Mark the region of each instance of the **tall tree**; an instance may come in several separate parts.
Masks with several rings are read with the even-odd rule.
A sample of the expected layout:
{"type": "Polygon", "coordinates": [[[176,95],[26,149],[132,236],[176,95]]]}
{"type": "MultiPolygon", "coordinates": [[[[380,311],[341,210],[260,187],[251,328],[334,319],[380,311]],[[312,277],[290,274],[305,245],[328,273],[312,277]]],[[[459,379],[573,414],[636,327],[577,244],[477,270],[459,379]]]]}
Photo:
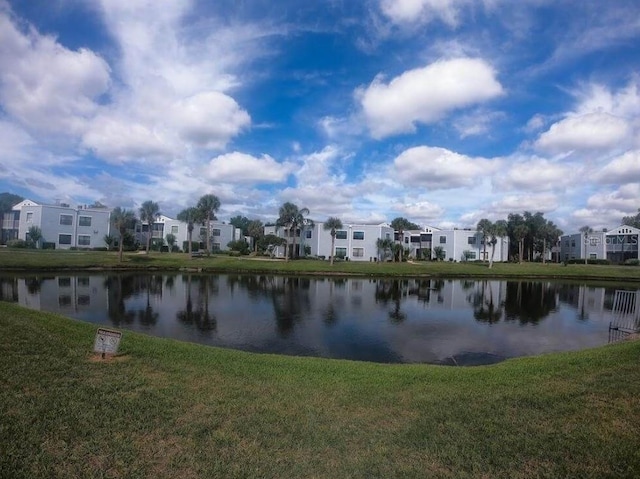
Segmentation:
{"type": "Polygon", "coordinates": [[[12,207],[18,203],[24,200],[24,198],[18,195],[6,192],[2,192],[4,193],[0,193],[0,222],[2,219],[2,217],[6,211],[7,212],[11,211],[12,207]]]}
{"type": "Polygon", "coordinates": [[[30,240],[34,243],[34,247],[38,250],[40,243],[41,238],[42,240],[42,230],[37,226],[31,226],[28,230],[27,234],[30,240]]]}
{"type": "Polygon", "coordinates": [[[544,264],[546,261],[546,257],[547,245],[557,245],[560,237],[564,233],[551,221],[547,221],[542,230],[542,260],[544,264]]]}
{"type": "Polygon", "coordinates": [[[523,216],[527,227],[527,234],[525,238],[525,247],[527,251],[527,256],[530,262],[533,260],[533,254],[536,250],[536,245],[541,245],[541,233],[544,229],[547,220],[544,217],[543,212],[536,212],[535,214],[525,211],[523,216]]]}
{"type": "Polygon", "coordinates": [[[584,262],[585,265],[588,264],[588,259],[587,248],[589,237],[590,234],[594,232],[593,228],[587,225],[581,227],[579,231],[582,233],[583,239],[584,262]]]}
{"type": "Polygon", "coordinates": [[[487,257],[486,250],[488,239],[490,239],[491,231],[493,227],[493,223],[487,218],[482,218],[478,223],[476,227],[477,231],[481,233],[482,237],[483,247],[483,256],[482,260],[485,261],[487,257]]]}
{"type": "Polygon", "coordinates": [[[202,196],[198,202],[197,207],[200,211],[206,225],[206,244],[205,249],[208,256],[210,254],[211,242],[211,221],[216,220],[215,213],[220,209],[220,202],[217,196],[210,194],[202,196]]]}
{"type": "Polygon", "coordinates": [[[254,252],[258,252],[258,243],[260,239],[264,236],[264,224],[259,220],[250,220],[247,229],[247,235],[253,239],[254,243],[254,252]]]}
{"type": "Polygon", "coordinates": [[[188,236],[188,252],[190,256],[192,253],[192,236],[194,228],[194,223],[199,221],[201,217],[201,211],[194,207],[188,207],[178,213],[177,218],[178,220],[187,224],[188,236]]]}
{"type": "Polygon", "coordinates": [[[111,221],[120,235],[119,244],[119,261],[122,262],[123,254],[124,237],[127,230],[134,226],[136,219],[134,212],[132,211],[116,207],[111,214],[111,221]]]}
{"type": "Polygon", "coordinates": [[[634,227],[640,229],[640,208],[638,208],[638,211],[636,215],[626,216],[622,218],[622,224],[625,225],[634,227]]]}
{"type": "Polygon", "coordinates": [[[287,246],[288,244],[288,238],[292,237],[292,244],[290,253],[286,252],[285,256],[288,261],[289,256],[294,257],[296,253],[295,251],[296,241],[296,234],[298,229],[302,230],[306,226],[312,226],[313,222],[306,217],[310,212],[308,208],[300,208],[296,205],[290,202],[286,202],[279,208],[279,216],[276,222],[276,227],[281,227],[288,231],[287,238],[287,246]]]}
{"type": "Polygon", "coordinates": [[[391,220],[390,226],[397,232],[398,236],[398,240],[401,246],[399,250],[399,260],[401,263],[403,259],[404,243],[403,245],[404,237],[404,232],[412,230],[421,230],[420,226],[414,223],[403,217],[398,217],[391,220]]]}
{"type": "Polygon", "coordinates": [[[331,241],[331,246],[330,265],[333,265],[334,261],[335,241],[337,231],[343,228],[342,222],[339,218],[335,217],[329,217],[324,224],[323,229],[330,231],[331,241]]]}
{"type": "Polygon", "coordinates": [[[489,231],[490,235],[491,251],[491,255],[489,265],[489,269],[492,269],[493,261],[495,253],[495,249],[498,239],[507,236],[507,222],[504,220],[499,220],[494,223],[492,223],[489,231]]]}
{"type": "Polygon", "coordinates": [[[238,215],[233,217],[229,220],[229,224],[233,225],[236,228],[240,229],[245,237],[249,235],[248,231],[249,225],[251,221],[247,217],[238,215]]]}
{"type": "Polygon", "coordinates": [[[147,238],[146,251],[148,255],[150,253],[150,249],[151,241],[153,233],[153,229],[156,218],[160,215],[160,211],[158,203],[148,200],[143,203],[139,209],[140,221],[144,223],[145,221],[148,225],[147,238]]]}

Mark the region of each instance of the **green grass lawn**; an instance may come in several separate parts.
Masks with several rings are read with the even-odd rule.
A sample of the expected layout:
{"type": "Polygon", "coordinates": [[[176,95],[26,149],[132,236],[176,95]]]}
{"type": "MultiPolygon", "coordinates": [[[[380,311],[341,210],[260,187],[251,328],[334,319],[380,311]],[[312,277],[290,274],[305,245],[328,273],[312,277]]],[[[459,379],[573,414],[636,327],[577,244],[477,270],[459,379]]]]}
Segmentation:
{"type": "Polygon", "coordinates": [[[432,262],[398,263],[342,262],[330,265],[328,261],[310,260],[298,260],[286,262],[282,260],[273,261],[249,257],[230,257],[226,255],[215,255],[208,258],[191,258],[185,253],[153,253],[149,254],[127,253],[122,263],[118,261],[117,252],[26,250],[2,248],[0,252],[0,270],[34,270],[77,269],[95,268],[100,269],[138,269],[175,270],[183,268],[193,268],[208,272],[234,272],[292,274],[335,274],[381,276],[413,276],[524,278],[542,278],[608,280],[640,282],[640,267],[596,265],[571,265],[531,263],[518,264],[506,263],[495,263],[490,270],[487,263],[474,262],[466,263],[432,262]]]}
{"type": "Polygon", "coordinates": [[[391,365],[253,354],[124,333],[120,356],[110,361],[93,360],[91,352],[96,326],[4,303],[0,303],[0,478],[78,478],[313,477],[317,478],[466,477],[473,478],[590,477],[635,478],[640,476],[640,341],[630,341],[585,351],[511,360],[495,365],[467,369],[427,365],[391,365]]]}

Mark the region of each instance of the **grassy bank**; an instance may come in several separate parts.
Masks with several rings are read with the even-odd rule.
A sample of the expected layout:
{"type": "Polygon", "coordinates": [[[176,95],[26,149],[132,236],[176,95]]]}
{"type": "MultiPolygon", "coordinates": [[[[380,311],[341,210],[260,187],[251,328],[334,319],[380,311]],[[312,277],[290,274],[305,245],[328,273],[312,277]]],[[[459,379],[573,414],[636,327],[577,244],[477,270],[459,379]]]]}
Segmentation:
{"type": "Polygon", "coordinates": [[[518,264],[504,263],[495,263],[491,270],[486,263],[421,262],[405,263],[340,262],[331,266],[328,261],[300,260],[286,262],[282,260],[269,261],[262,258],[218,256],[206,258],[191,258],[185,253],[154,253],[148,254],[128,253],[121,264],[116,252],[12,250],[0,248],[0,270],[28,270],[35,271],[69,269],[152,269],[168,271],[189,268],[210,272],[235,272],[289,274],[333,274],[383,276],[413,276],[524,278],[540,278],[610,280],[640,282],[640,267],[596,265],[571,265],[531,263],[518,264]]]}
{"type": "Polygon", "coordinates": [[[587,351],[513,360],[487,367],[461,368],[415,365],[387,365],[242,353],[125,333],[119,358],[106,362],[92,360],[91,349],[96,326],[0,302],[0,477],[23,478],[80,477],[171,477],[357,477],[512,477],[638,477],[640,470],[640,341],[628,342],[587,351]]]}

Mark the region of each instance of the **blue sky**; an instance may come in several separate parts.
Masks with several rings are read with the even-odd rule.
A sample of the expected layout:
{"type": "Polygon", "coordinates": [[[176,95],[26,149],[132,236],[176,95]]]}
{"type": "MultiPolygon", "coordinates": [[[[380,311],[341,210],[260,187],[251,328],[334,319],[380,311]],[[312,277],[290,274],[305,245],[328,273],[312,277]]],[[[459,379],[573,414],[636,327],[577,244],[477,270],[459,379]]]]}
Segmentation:
{"type": "Polygon", "coordinates": [[[510,212],[541,211],[567,232],[586,224],[596,227],[613,227],[640,207],[640,4],[635,0],[518,0],[328,0],[324,1],[272,0],[173,1],[137,0],[0,0],[0,188],[41,202],[102,203],[136,209],[147,199],[159,202],[162,212],[171,216],[209,192],[221,198],[221,220],[238,214],[269,221],[286,200],[308,208],[317,222],[336,215],[346,222],[383,222],[402,215],[421,225],[473,227],[480,218],[501,219],[510,212]]]}

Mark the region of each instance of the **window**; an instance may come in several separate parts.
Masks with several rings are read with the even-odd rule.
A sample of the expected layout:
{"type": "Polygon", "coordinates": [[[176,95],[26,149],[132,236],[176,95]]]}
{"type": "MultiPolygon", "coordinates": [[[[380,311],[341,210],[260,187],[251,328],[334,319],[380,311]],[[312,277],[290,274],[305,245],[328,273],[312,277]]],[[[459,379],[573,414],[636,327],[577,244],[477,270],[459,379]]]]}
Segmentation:
{"type": "Polygon", "coordinates": [[[589,255],[589,259],[593,260],[597,259],[597,254],[592,253],[589,255]]]}
{"type": "Polygon", "coordinates": [[[387,240],[391,239],[391,235],[390,233],[386,233],[386,235],[385,235],[387,240]]]}
{"type": "Polygon", "coordinates": [[[475,245],[476,243],[476,237],[468,237],[468,244],[471,245],[475,245]]]}
{"type": "Polygon", "coordinates": [[[90,300],[90,296],[88,295],[78,295],[77,300],[78,307],[79,306],[89,306],[91,301],[90,300]]]}
{"type": "Polygon", "coordinates": [[[88,216],[79,216],[78,223],[79,226],[85,226],[90,227],[92,222],[92,218],[88,216]]]}
{"type": "Polygon", "coordinates": [[[77,280],[77,285],[81,287],[89,287],[90,285],[90,281],[89,277],[78,277],[77,280]]]}
{"type": "Polygon", "coordinates": [[[60,295],[59,298],[59,306],[64,307],[70,306],[72,304],[70,295],[60,295]]]}
{"type": "Polygon", "coordinates": [[[71,278],[69,277],[59,277],[58,280],[58,286],[61,287],[71,287],[71,278]]]}
{"type": "Polygon", "coordinates": [[[200,233],[199,233],[201,237],[205,237],[207,233],[206,232],[206,227],[201,227],[200,229],[200,233]]]}
{"type": "MultiPolygon", "coordinates": [[[[345,230],[337,230],[336,233],[336,239],[340,239],[344,240],[347,239],[347,231],[345,230]]],[[[345,250],[345,254],[346,256],[346,252],[345,250]]]]}
{"type": "Polygon", "coordinates": [[[60,225],[72,225],[73,223],[73,219],[72,215],[68,215],[62,214],[60,216],[60,225]]]}
{"type": "Polygon", "coordinates": [[[58,243],[61,245],[71,245],[71,243],[72,235],[68,234],[59,234],[59,236],[58,243]]]}
{"type": "Polygon", "coordinates": [[[353,248],[352,253],[352,257],[355,258],[363,258],[364,256],[364,248],[353,248]]]}
{"type": "Polygon", "coordinates": [[[218,236],[218,238],[221,234],[221,230],[219,229],[213,229],[212,234],[213,237],[218,236]]]}
{"type": "Polygon", "coordinates": [[[336,247],[335,252],[335,256],[339,258],[345,258],[347,253],[347,249],[343,247],[336,247]]]}
{"type": "Polygon", "coordinates": [[[364,240],[364,232],[362,231],[354,231],[353,234],[353,239],[356,240],[364,240]]]}
{"type": "Polygon", "coordinates": [[[179,231],[179,227],[180,226],[175,225],[171,226],[171,234],[176,235],[178,235],[179,231]]]}
{"type": "Polygon", "coordinates": [[[409,239],[408,237],[404,237],[404,243],[407,244],[409,243],[409,239]]]}
{"type": "Polygon", "coordinates": [[[421,237],[417,235],[412,235],[410,238],[410,242],[413,243],[420,243],[421,241],[421,237]]]}
{"type": "Polygon", "coordinates": [[[476,252],[474,251],[470,251],[468,254],[468,259],[471,260],[475,260],[476,258],[476,252]]]}
{"type": "Polygon", "coordinates": [[[212,247],[213,249],[213,251],[220,251],[221,249],[221,244],[219,243],[214,242],[212,247]]]}
{"type": "Polygon", "coordinates": [[[571,243],[571,247],[575,247],[575,240],[572,240],[571,243]]]}
{"type": "Polygon", "coordinates": [[[78,246],[90,246],[91,242],[90,243],[91,237],[88,235],[78,235],[78,246]]]}
{"type": "Polygon", "coordinates": [[[27,212],[26,215],[26,221],[27,223],[31,223],[33,220],[33,212],[27,212]]]}
{"type": "Polygon", "coordinates": [[[305,238],[307,239],[311,239],[312,237],[312,230],[307,230],[305,233],[305,238]]]}
{"type": "Polygon", "coordinates": [[[439,243],[442,244],[446,244],[446,236],[440,236],[439,239],[439,243]]]}

